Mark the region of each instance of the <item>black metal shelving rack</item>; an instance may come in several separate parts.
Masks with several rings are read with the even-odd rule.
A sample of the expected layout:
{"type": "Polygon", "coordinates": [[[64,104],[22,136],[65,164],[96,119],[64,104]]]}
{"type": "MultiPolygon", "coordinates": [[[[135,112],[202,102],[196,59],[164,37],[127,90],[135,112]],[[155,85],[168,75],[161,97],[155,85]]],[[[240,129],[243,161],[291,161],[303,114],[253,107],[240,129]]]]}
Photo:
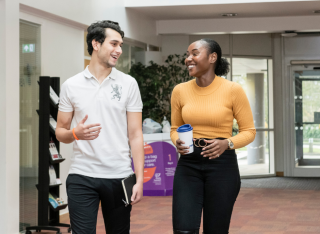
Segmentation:
{"type": "Polygon", "coordinates": [[[51,101],[50,94],[50,85],[58,95],[60,92],[60,77],[55,77],[41,76],[39,84],[39,110],[37,111],[39,115],[39,164],[38,183],[36,186],[38,190],[38,226],[26,227],[26,234],[32,234],[31,230],[36,230],[37,232],[41,232],[41,230],[46,230],[57,231],[57,234],[61,234],[59,227],[67,227],[70,234],[71,230],[71,225],[60,223],[60,218],[59,211],[66,208],[67,204],[60,205],[55,209],[49,202],[49,192],[54,196],[59,197],[59,185],[49,185],[50,181],[49,174],[49,166],[53,165],[58,179],[60,176],[59,164],[65,159],[55,160],[51,159],[49,148],[49,143],[51,139],[53,140],[59,153],[60,146],[55,134],[55,130],[49,125],[50,114],[57,121],[58,106],[51,101]]]}

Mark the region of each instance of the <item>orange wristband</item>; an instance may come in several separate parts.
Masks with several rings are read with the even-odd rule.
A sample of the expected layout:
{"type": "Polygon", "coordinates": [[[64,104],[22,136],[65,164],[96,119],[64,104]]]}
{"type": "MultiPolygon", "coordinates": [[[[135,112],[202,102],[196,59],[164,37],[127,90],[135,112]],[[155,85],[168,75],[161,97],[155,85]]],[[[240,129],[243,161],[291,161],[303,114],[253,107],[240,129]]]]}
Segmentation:
{"type": "Polygon", "coordinates": [[[74,127],[72,130],[74,138],[77,140],[79,140],[74,131],[74,127]]]}

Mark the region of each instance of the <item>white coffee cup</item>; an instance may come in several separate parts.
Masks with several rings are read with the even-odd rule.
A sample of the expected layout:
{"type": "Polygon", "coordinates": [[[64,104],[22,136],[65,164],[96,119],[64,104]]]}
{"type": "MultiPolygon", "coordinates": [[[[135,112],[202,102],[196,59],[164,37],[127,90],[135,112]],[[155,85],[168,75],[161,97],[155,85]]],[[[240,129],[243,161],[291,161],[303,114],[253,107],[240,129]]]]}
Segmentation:
{"type": "Polygon", "coordinates": [[[193,129],[190,124],[187,124],[180,126],[177,130],[179,138],[181,141],[186,142],[181,146],[186,146],[191,147],[187,150],[190,152],[186,153],[187,154],[193,153],[194,149],[193,144],[193,129]]]}

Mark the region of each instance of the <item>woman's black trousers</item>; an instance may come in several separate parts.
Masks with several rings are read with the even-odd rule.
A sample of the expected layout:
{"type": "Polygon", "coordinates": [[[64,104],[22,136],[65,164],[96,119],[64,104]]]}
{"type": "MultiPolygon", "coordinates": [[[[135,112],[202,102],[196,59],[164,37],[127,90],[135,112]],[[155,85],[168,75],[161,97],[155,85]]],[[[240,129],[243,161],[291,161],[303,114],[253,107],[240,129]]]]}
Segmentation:
{"type": "Polygon", "coordinates": [[[173,192],[173,225],[174,233],[198,233],[201,221],[201,215],[203,211],[203,226],[204,234],[226,234],[228,233],[233,207],[240,189],[240,178],[236,154],[234,150],[227,150],[218,158],[214,159],[204,158],[201,154],[202,148],[198,147],[194,147],[194,152],[180,157],[175,174],[173,192]]]}

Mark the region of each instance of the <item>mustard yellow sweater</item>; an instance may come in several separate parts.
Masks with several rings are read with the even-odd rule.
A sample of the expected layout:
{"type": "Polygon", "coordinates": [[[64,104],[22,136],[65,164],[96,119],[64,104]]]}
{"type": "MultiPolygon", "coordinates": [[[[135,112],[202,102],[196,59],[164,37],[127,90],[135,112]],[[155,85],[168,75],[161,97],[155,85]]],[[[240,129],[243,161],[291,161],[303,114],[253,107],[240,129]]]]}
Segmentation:
{"type": "Polygon", "coordinates": [[[216,76],[212,83],[206,87],[199,87],[196,82],[196,79],[178,85],[174,88],[171,99],[171,119],[172,123],[171,132],[171,139],[174,145],[179,137],[176,131],[178,127],[184,124],[190,124],[193,128],[193,134],[194,138],[206,138],[210,139],[219,138],[229,138],[234,144],[234,149],[246,146],[254,140],[256,132],[254,125],[252,112],[249,103],[248,99],[244,91],[240,85],[234,82],[229,81],[223,78],[216,76]],[[239,126],[239,132],[236,136],[232,137],[233,118],[235,118],[239,126]]]}

